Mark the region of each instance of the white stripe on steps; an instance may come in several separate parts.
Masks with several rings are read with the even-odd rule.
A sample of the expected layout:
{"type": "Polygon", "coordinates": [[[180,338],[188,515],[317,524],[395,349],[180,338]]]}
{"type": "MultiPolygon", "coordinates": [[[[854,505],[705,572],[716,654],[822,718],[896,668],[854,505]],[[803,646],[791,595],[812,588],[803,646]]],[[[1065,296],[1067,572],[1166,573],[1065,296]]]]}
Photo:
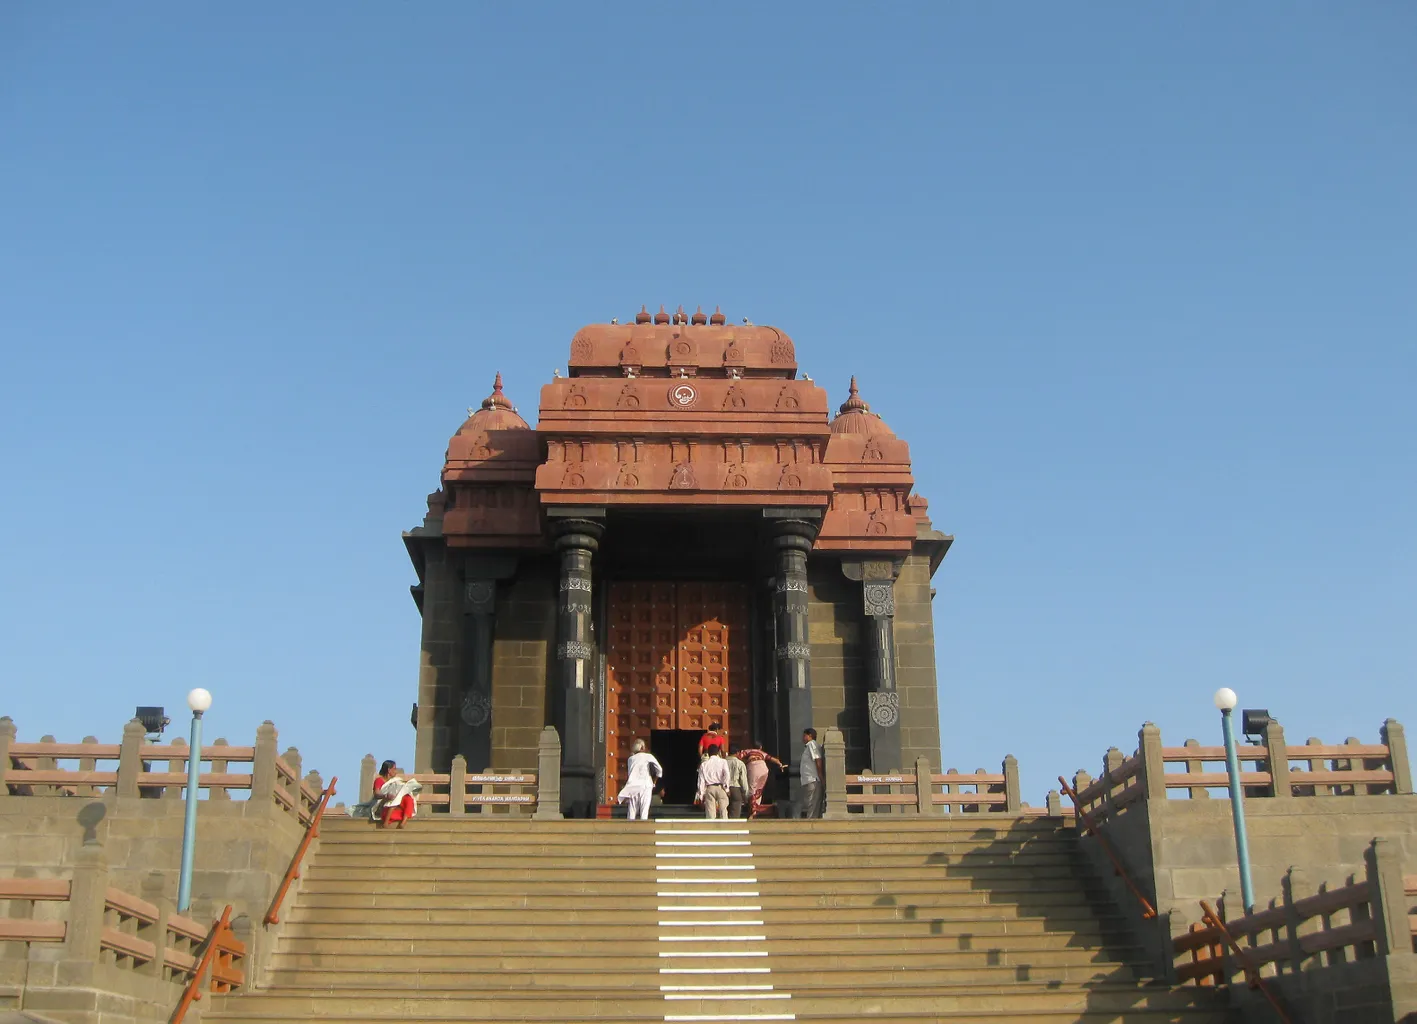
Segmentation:
{"type": "Polygon", "coordinates": [[[768,999],[787,1000],[793,997],[788,993],[725,993],[716,994],[703,993],[681,994],[664,994],[665,1000],[747,1000],[768,999]]]}
{"type": "Polygon", "coordinates": [[[668,1022],[703,1022],[722,1021],[726,1022],[747,1021],[796,1020],[796,1014],[734,1014],[730,1015],[665,1015],[664,1020],[668,1022]]]}
{"type": "Polygon", "coordinates": [[[771,972],[769,967],[717,967],[707,968],[685,967],[660,967],[659,974],[691,974],[696,975],[705,974],[766,974],[771,972]]]}
{"type": "Polygon", "coordinates": [[[681,935],[662,935],[658,937],[660,942],[744,942],[765,941],[767,936],[759,935],[717,935],[703,936],[681,935]]]}
{"type": "MultiPolygon", "coordinates": [[[[660,959],[727,959],[766,958],[766,949],[742,947],[766,942],[766,933],[743,934],[743,930],[765,928],[764,920],[723,919],[723,913],[750,911],[761,914],[761,905],[714,905],[707,900],[758,895],[753,856],[750,839],[719,839],[724,835],[749,836],[748,828],[719,829],[714,823],[691,829],[656,829],[655,834],[677,837],[666,840],[656,839],[656,881],[658,898],[688,898],[687,904],[659,904],[660,913],[702,915],[660,921],[660,959]],[[668,933],[674,928],[704,928],[709,934],[668,933]],[[714,836],[713,840],[679,839],[687,835],[714,836]],[[696,944],[701,948],[664,948],[679,943],[696,944]],[[692,850],[664,852],[664,848],[692,848],[692,850]],[[731,934],[713,934],[720,928],[731,934]],[[721,850],[707,849],[716,846],[730,848],[721,850]],[[734,889],[739,885],[749,886],[746,890],[734,889]]],[[[660,985],[668,1009],[676,1002],[742,1002],[756,999],[791,1000],[791,993],[774,991],[772,984],[750,985],[735,982],[722,985],[660,985]]],[[[665,1022],[731,1022],[796,1020],[796,1014],[742,1013],[664,1014],[665,1022]]],[[[746,975],[771,973],[770,967],[719,966],[711,967],[661,967],[660,974],[746,975]]]]}

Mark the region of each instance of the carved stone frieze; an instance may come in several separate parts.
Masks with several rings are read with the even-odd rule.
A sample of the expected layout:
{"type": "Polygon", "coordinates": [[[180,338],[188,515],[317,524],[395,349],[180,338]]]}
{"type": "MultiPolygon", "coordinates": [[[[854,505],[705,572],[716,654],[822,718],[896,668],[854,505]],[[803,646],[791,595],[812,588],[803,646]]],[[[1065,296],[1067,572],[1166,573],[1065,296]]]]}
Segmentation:
{"type": "Polygon", "coordinates": [[[592,584],[590,579],[574,576],[570,576],[561,578],[558,588],[562,591],[581,591],[588,594],[592,592],[592,584]]]}
{"type": "Polygon", "coordinates": [[[790,642],[776,646],[776,657],[792,659],[803,659],[810,658],[810,643],[790,642]]]}
{"type": "Polygon", "coordinates": [[[594,656],[594,648],[592,644],[578,641],[565,641],[557,645],[557,658],[572,660],[588,660],[594,656]]]}

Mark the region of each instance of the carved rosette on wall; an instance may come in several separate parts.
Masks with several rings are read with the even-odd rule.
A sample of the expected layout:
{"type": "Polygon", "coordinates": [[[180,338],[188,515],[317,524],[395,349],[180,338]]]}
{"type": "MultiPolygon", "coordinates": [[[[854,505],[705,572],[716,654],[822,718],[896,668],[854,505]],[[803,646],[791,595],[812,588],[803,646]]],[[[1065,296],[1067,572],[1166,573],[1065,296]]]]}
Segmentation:
{"type": "Polygon", "coordinates": [[[777,646],[775,651],[776,657],[781,658],[804,659],[810,657],[810,645],[806,643],[790,642],[777,646]]]}
{"type": "Polygon", "coordinates": [[[775,407],[778,411],[799,409],[801,403],[798,390],[790,385],[785,385],[780,392],[775,407]]]}
{"type": "Polygon", "coordinates": [[[489,614],[494,610],[495,602],[495,585],[491,580],[476,579],[465,582],[464,598],[471,611],[480,614],[489,614]]]}
{"type": "Polygon", "coordinates": [[[584,467],[579,463],[567,463],[562,482],[564,487],[573,488],[585,487],[585,479],[584,475],[580,470],[584,467]]]}
{"type": "Polygon", "coordinates": [[[627,463],[622,463],[614,485],[619,488],[630,488],[637,487],[640,482],[639,476],[632,470],[631,464],[627,463]]]}
{"type": "Polygon", "coordinates": [[[642,405],[639,389],[633,384],[626,384],[622,389],[617,402],[617,408],[626,409],[639,409],[642,405]]]}
{"type": "Polygon", "coordinates": [[[557,644],[557,656],[562,659],[583,660],[589,660],[593,655],[594,649],[592,644],[578,641],[567,641],[557,644]]]}
{"type": "Polygon", "coordinates": [[[726,471],[723,485],[725,488],[740,489],[748,486],[749,480],[744,469],[740,464],[734,463],[729,465],[726,471]]]}
{"type": "Polygon", "coordinates": [[[569,408],[581,408],[587,406],[587,397],[584,388],[577,384],[570,386],[564,401],[564,407],[569,408]]]}
{"type": "Polygon", "coordinates": [[[863,583],[863,596],[865,612],[868,616],[876,617],[883,616],[890,616],[894,614],[893,587],[891,583],[877,583],[863,583]]]}
{"type": "Polygon", "coordinates": [[[685,409],[693,407],[697,402],[699,394],[693,385],[686,383],[680,383],[670,387],[668,394],[668,400],[670,405],[675,408],[685,409]]]}
{"type": "Polygon", "coordinates": [[[783,466],[778,485],[780,489],[800,489],[803,485],[803,479],[795,463],[788,463],[783,466]]]}
{"type": "Polygon", "coordinates": [[[869,714],[872,722],[881,727],[893,727],[899,722],[900,710],[900,698],[898,693],[894,691],[875,691],[867,693],[869,714]]]}
{"type": "Polygon", "coordinates": [[[461,705],[460,714],[464,723],[471,727],[476,728],[486,724],[490,717],[491,709],[491,701],[485,694],[470,690],[466,695],[461,705]]]}
{"type": "Polygon", "coordinates": [[[787,338],[780,336],[771,344],[769,356],[770,361],[775,364],[783,364],[795,361],[795,352],[792,342],[787,338]]]}
{"type": "Polygon", "coordinates": [[[747,409],[748,401],[747,396],[743,389],[735,383],[729,390],[725,397],[722,407],[726,410],[730,409],[739,410],[747,409]]]}

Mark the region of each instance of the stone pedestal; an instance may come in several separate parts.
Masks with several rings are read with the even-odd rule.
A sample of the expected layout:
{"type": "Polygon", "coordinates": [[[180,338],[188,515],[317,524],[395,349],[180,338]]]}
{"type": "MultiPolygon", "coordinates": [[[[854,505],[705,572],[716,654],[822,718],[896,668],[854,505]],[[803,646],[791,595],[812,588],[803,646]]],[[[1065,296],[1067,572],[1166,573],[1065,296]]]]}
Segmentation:
{"type": "Polygon", "coordinates": [[[557,642],[555,664],[561,707],[562,738],[561,799],[567,817],[594,817],[596,804],[595,711],[592,669],[595,647],[592,632],[592,557],[605,530],[599,518],[566,518],[554,522],[555,547],[560,556],[557,642]]]}

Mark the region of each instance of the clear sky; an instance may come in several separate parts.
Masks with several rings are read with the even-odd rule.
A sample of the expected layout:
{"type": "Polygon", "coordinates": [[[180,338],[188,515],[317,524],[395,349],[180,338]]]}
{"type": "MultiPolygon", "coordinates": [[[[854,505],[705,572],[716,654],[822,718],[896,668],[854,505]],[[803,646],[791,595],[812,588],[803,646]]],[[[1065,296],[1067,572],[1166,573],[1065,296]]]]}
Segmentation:
{"type": "Polygon", "coordinates": [[[801,365],[840,402],[853,372],[865,397],[912,446],[915,476],[937,526],[958,538],[935,581],[944,764],[970,770],[1018,755],[1033,804],[1058,773],[1096,767],[1109,744],[1131,750],[1148,718],[1170,739],[1219,738],[1210,693],[1227,684],[1302,737],[1374,739],[1387,715],[1417,726],[1417,399],[1417,5],[1409,3],[969,4],[252,4],[0,4],[0,705],[27,738],[116,738],[137,703],[180,708],[191,685],[215,693],[207,735],[246,741],[265,717],[319,769],[352,780],[364,752],[411,761],[419,627],[400,531],[419,523],[448,439],[502,370],[508,394],[529,416],[578,325],[680,302],[780,326],[796,339],[801,365]]]}

